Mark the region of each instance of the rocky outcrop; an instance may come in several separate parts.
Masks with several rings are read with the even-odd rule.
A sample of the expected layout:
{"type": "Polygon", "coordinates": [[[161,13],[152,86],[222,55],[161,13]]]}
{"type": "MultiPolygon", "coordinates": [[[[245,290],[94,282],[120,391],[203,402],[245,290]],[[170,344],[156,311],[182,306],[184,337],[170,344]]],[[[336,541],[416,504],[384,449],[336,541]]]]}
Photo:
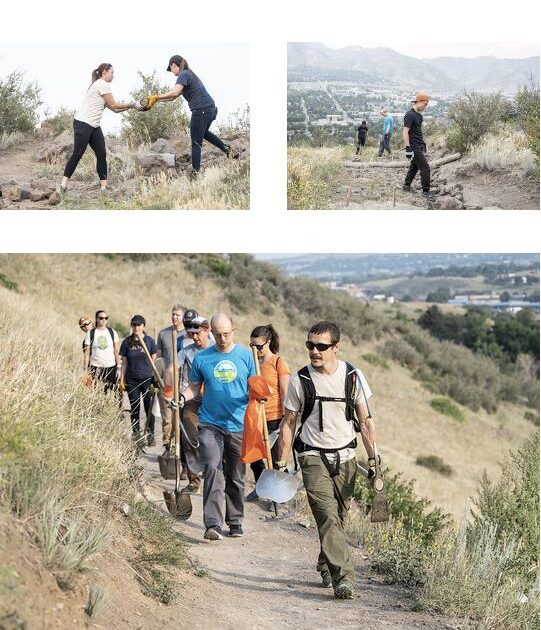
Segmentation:
{"type": "Polygon", "coordinates": [[[52,140],[43,144],[35,153],[35,159],[40,162],[48,162],[60,156],[66,156],[70,154],[73,148],[73,137],[69,132],[65,131],[60,134],[52,140]]]}
{"type": "Polygon", "coordinates": [[[56,189],[47,183],[39,180],[35,180],[28,183],[20,183],[14,179],[7,182],[0,183],[0,199],[2,208],[19,207],[20,201],[29,201],[34,203],[42,201],[46,201],[51,205],[58,205],[61,201],[60,194],[54,190],[56,189]]]}

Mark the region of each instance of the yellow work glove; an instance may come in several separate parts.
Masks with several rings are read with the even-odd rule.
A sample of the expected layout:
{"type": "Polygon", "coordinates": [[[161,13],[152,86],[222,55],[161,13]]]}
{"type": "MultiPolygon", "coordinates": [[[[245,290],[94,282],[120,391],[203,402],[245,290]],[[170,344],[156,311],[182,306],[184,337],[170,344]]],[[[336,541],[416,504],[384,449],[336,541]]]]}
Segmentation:
{"type": "Polygon", "coordinates": [[[140,103],[146,111],[152,108],[156,104],[158,97],[158,95],[150,95],[143,97],[140,101],[140,103]]]}
{"type": "Polygon", "coordinates": [[[126,389],[125,384],[123,380],[120,380],[119,383],[118,387],[120,392],[124,393],[126,389]]]}

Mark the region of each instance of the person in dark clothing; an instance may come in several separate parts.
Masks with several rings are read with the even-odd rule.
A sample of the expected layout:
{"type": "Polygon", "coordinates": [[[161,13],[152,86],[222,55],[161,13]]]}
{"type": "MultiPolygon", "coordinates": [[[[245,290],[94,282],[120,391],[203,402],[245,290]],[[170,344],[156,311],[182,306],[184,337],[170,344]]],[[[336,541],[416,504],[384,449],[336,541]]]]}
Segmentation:
{"type": "Polygon", "coordinates": [[[149,108],[157,102],[174,100],[182,94],[187,102],[192,114],[190,124],[192,170],[191,177],[196,178],[200,169],[202,143],[206,140],[224,152],[227,157],[238,158],[238,154],[234,153],[231,146],[225,143],[209,130],[212,123],[216,118],[218,111],[214,101],[197,75],[190,69],[187,61],[181,55],[173,55],[169,61],[167,70],[173,73],[177,78],[174,88],[169,93],[148,96],[149,108]]]}
{"type": "Polygon", "coordinates": [[[368,133],[368,129],[366,120],[363,120],[357,130],[356,137],[357,145],[356,154],[359,154],[360,148],[364,148],[366,141],[368,133]]]}
{"type": "Polygon", "coordinates": [[[153,361],[155,361],[157,354],[157,350],[154,340],[144,333],[145,319],[140,315],[134,315],[131,320],[131,335],[124,339],[120,348],[120,355],[122,359],[120,383],[120,391],[127,391],[131,409],[130,413],[133,437],[137,441],[140,437],[139,415],[140,411],[140,400],[142,396],[146,415],[149,419],[149,436],[148,441],[149,445],[155,444],[154,437],[154,417],[150,412],[151,396],[150,389],[153,379],[153,371],[145,354],[139,337],[142,336],[153,361]]]}
{"type": "Polygon", "coordinates": [[[429,95],[422,93],[418,93],[412,102],[414,106],[404,115],[403,139],[406,151],[406,158],[410,163],[403,187],[404,191],[411,192],[411,184],[418,171],[420,172],[423,195],[430,201],[434,201],[434,197],[430,190],[430,182],[431,176],[430,167],[426,159],[426,145],[423,138],[422,128],[423,118],[421,113],[427,107],[429,100],[429,95]]]}

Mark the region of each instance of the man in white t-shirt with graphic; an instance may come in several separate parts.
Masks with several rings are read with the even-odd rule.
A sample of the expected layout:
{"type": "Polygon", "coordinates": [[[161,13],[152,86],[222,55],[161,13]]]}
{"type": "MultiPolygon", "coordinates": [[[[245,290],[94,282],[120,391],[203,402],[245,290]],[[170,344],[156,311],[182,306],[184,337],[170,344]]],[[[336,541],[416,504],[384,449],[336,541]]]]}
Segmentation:
{"type": "Polygon", "coordinates": [[[285,469],[292,445],[298,455],[307,497],[317,525],[321,545],[317,568],[326,587],[333,587],[336,599],[352,599],[354,590],[354,572],[343,527],[356,479],[356,429],[360,432],[369,460],[371,477],[375,474],[374,443],[376,438],[375,425],[368,408],[368,400],[372,394],[362,372],[338,358],[340,332],[335,323],[321,320],[310,329],[306,346],[309,352],[310,364],[291,377],[285,402],[285,415],[280,431],[278,469],[285,469]],[[300,429],[294,438],[297,417],[301,419],[300,429]]]}
{"type": "Polygon", "coordinates": [[[117,381],[117,366],[120,366],[119,347],[119,338],[117,332],[107,325],[108,316],[105,310],[98,310],[95,315],[95,327],[87,332],[84,339],[85,361],[85,368],[91,375],[94,380],[102,382],[105,393],[116,387],[117,381]]]}

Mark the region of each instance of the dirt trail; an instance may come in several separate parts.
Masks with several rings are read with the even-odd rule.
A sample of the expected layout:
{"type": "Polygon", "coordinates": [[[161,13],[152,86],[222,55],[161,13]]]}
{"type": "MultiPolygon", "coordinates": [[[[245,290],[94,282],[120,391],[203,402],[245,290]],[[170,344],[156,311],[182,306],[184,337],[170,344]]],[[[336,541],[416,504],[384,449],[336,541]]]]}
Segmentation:
{"type": "MultiPolygon", "coordinates": [[[[540,210],[539,183],[533,178],[528,178],[509,173],[482,172],[476,169],[464,171],[464,161],[461,160],[432,169],[432,188],[436,193],[435,209],[463,209],[468,210],[491,209],[521,209],[540,210]],[[444,207],[457,195],[458,207],[444,207]],[[442,194],[448,190],[452,191],[452,195],[442,194]]],[[[355,156],[346,160],[337,176],[333,180],[330,191],[329,209],[379,209],[384,210],[429,209],[421,194],[419,175],[413,185],[414,193],[401,191],[406,172],[406,168],[368,168],[356,167],[354,162],[362,159],[355,156]]],[[[433,155],[429,160],[440,156],[433,155]]],[[[382,161],[390,159],[385,156],[382,161]]]]}
{"type": "MultiPolygon", "coordinates": [[[[315,565],[319,549],[317,531],[311,526],[306,529],[306,518],[281,510],[277,520],[267,505],[246,504],[243,538],[227,538],[213,543],[203,540],[202,496],[193,496],[193,517],[177,526],[189,543],[187,551],[191,559],[207,571],[205,578],[188,577],[188,587],[182,594],[185,624],[172,612],[170,628],[215,628],[218,622],[221,628],[235,630],[252,628],[271,629],[293,625],[300,629],[328,628],[415,629],[441,629],[454,627],[451,622],[437,615],[413,612],[411,595],[403,588],[388,584],[369,570],[367,558],[360,549],[352,549],[357,571],[357,589],[354,601],[335,601],[331,589],[323,589],[315,565]]],[[[162,489],[174,487],[174,482],[164,481],[160,475],[156,457],[162,449],[154,446],[140,457],[146,482],[145,495],[163,509],[162,489]]]]}

